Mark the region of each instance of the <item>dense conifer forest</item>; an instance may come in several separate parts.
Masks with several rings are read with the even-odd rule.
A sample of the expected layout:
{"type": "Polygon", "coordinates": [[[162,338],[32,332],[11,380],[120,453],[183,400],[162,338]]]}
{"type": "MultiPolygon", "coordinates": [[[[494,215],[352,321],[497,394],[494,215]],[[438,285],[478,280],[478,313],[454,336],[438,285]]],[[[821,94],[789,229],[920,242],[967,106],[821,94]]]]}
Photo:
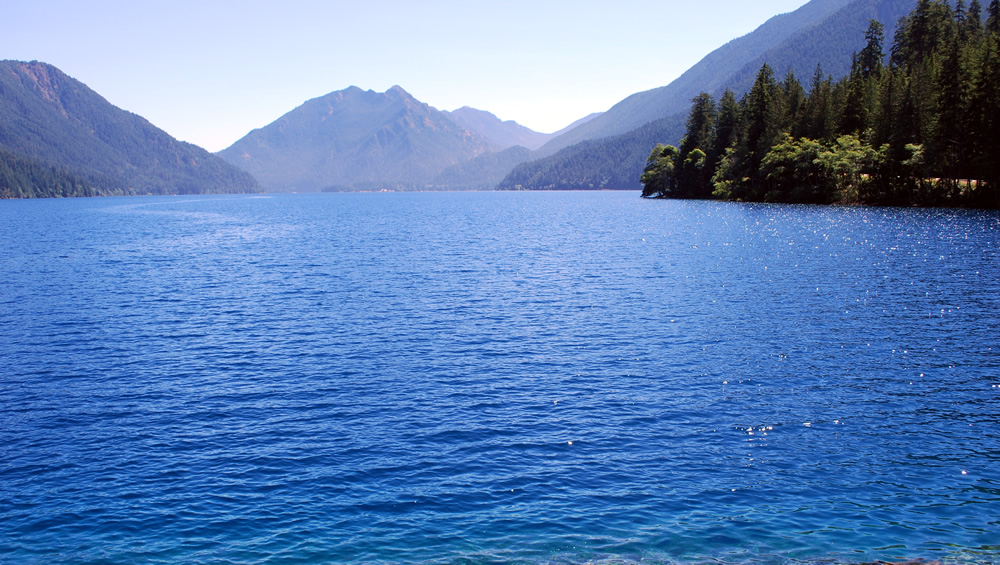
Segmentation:
{"type": "Polygon", "coordinates": [[[18,156],[0,147],[0,198],[68,197],[81,196],[93,196],[100,193],[98,188],[100,184],[56,167],[43,165],[33,160],[18,156]]]}
{"type": "Polygon", "coordinates": [[[780,83],[767,63],[762,66],[750,91],[739,100],[728,90],[717,100],[705,93],[694,98],[680,147],[658,144],[649,156],[642,179],[644,197],[695,198],[798,203],[847,203],[899,205],[1000,207],[1000,0],[991,0],[984,14],[979,1],[920,0],[916,8],[898,23],[890,52],[885,53],[884,25],[872,19],[866,34],[866,46],[853,56],[851,74],[835,82],[818,66],[806,89],[792,72],[780,83]]]}

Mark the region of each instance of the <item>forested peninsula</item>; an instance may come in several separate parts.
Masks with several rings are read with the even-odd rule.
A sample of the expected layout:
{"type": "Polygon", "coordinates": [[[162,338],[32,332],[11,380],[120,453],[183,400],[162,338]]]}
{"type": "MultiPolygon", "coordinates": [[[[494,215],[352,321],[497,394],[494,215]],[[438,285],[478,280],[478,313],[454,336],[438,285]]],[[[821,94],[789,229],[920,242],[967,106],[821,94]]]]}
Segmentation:
{"type": "Polygon", "coordinates": [[[863,51],[854,54],[851,73],[836,83],[817,66],[808,93],[791,71],[780,84],[767,64],[760,69],[752,89],[739,100],[728,89],[718,101],[705,92],[694,98],[680,147],[658,144],[650,154],[642,177],[643,197],[710,199],[795,203],[1000,207],[1000,0],[989,2],[984,23],[980,1],[957,0],[954,6],[945,0],[920,0],[915,10],[899,21],[889,54],[884,53],[884,26],[872,19],[863,51]]]}

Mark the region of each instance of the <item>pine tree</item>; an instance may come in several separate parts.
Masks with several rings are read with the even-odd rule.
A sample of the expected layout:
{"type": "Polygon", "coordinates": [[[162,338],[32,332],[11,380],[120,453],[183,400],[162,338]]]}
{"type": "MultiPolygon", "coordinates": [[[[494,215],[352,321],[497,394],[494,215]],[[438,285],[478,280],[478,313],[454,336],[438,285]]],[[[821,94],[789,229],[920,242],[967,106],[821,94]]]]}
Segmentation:
{"type": "Polygon", "coordinates": [[[847,88],[846,99],[838,130],[841,133],[856,135],[865,130],[867,108],[865,104],[865,79],[861,70],[860,58],[855,54],[852,64],[852,69],[847,82],[847,88]]]}
{"type": "Polygon", "coordinates": [[[759,174],[761,162],[776,141],[780,131],[779,124],[781,105],[778,96],[778,88],[772,68],[765,63],[760,70],[754,84],[746,98],[745,110],[747,119],[747,132],[746,143],[748,152],[750,187],[745,187],[751,191],[747,196],[755,199],[764,193],[763,180],[759,174]]]}
{"type": "Polygon", "coordinates": [[[711,171],[715,170],[728,148],[735,145],[740,132],[740,107],[732,90],[726,89],[719,101],[713,146],[708,154],[708,165],[711,171]]]}
{"type": "Polygon", "coordinates": [[[687,124],[686,134],[681,143],[680,151],[683,156],[698,148],[705,150],[709,149],[714,141],[714,130],[717,111],[714,99],[708,94],[703,92],[691,100],[692,105],[687,124]]]}
{"type": "Polygon", "coordinates": [[[883,67],[885,54],[883,50],[884,36],[884,27],[882,23],[876,20],[869,20],[869,26],[865,34],[866,41],[866,45],[858,55],[859,70],[863,79],[868,79],[873,77],[877,77],[881,74],[883,67]]]}
{"type": "Polygon", "coordinates": [[[883,64],[883,29],[878,22],[869,22],[866,47],[854,55],[851,74],[835,83],[817,66],[807,95],[791,72],[780,85],[769,66],[763,64],[750,91],[739,101],[727,90],[716,108],[707,94],[694,99],[682,150],[660,147],[650,157],[646,187],[664,196],[689,197],[698,193],[696,187],[711,173],[715,197],[738,200],[797,202],[855,202],[902,205],[970,205],[1000,207],[1000,77],[1000,0],[991,0],[985,28],[980,18],[981,6],[978,0],[957,0],[954,9],[944,0],[919,0],[917,8],[899,22],[888,67],[883,64]]]}
{"type": "Polygon", "coordinates": [[[792,69],[789,69],[782,84],[783,112],[781,127],[782,131],[792,131],[800,121],[805,108],[806,93],[798,79],[796,78],[792,69]]]}
{"type": "Polygon", "coordinates": [[[708,93],[703,93],[692,99],[692,106],[687,123],[687,130],[681,145],[677,164],[677,184],[676,197],[685,198],[708,198],[711,193],[710,179],[712,171],[708,167],[709,163],[708,154],[714,146],[715,126],[717,111],[714,99],[708,93]]]}
{"type": "Polygon", "coordinates": [[[953,180],[958,178],[958,171],[962,170],[964,154],[961,150],[961,140],[964,134],[961,130],[962,117],[965,111],[962,89],[962,80],[960,62],[960,45],[957,32],[951,45],[941,56],[935,79],[936,105],[931,149],[934,164],[939,176],[943,178],[942,182],[954,186],[953,180]]]}
{"type": "Polygon", "coordinates": [[[987,9],[987,18],[985,27],[987,31],[993,34],[1000,35],[1000,0],[991,0],[991,1],[987,9]]]}
{"type": "Polygon", "coordinates": [[[795,137],[806,137],[818,140],[832,139],[833,134],[832,105],[832,77],[824,77],[821,66],[817,64],[803,112],[799,122],[799,127],[793,131],[795,137]]]}
{"type": "Polygon", "coordinates": [[[1000,81],[1000,36],[992,35],[985,40],[980,71],[971,98],[971,118],[972,130],[968,132],[973,150],[973,162],[972,169],[976,178],[985,181],[985,188],[978,191],[981,205],[1000,207],[1000,164],[995,156],[1000,155],[1000,90],[996,89],[1000,81]]]}

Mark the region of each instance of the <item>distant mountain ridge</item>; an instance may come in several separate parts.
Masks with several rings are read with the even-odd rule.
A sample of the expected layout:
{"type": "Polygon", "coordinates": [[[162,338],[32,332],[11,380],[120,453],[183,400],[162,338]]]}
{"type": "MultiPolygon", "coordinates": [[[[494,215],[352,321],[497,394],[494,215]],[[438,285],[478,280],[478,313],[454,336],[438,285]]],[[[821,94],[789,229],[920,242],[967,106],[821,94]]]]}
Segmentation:
{"type": "Polygon", "coordinates": [[[458,124],[482,135],[498,146],[501,150],[516,146],[520,146],[534,151],[543,146],[546,142],[598,117],[602,113],[596,112],[584,117],[553,133],[540,133],[523,126],[512,120],[502,121],[493,114],[483,110],[479,110],[466,106],[456,110],[444,113],[458,124]]]}
{"type": "Polygon", "coordinates": [[[433,185],[434,179],[446,168],[498,150],[500,146],[478,133],[459,125],[445,113],[415,99],[401,87],[395,85],[383,94],[353,86],[307,101],[265,127],[253,131],[217,155],[254,175],[268,190],[291,191],[401,189],[442,188],[433,185]]]}
{"type": "Polygon", "coordinates": [[[480,134],[494,144],[500,151],[515,146],[521,146],[533,150],[537,149],[552,138],[552,134],[547,134],[536,132],[511,120],[502,121],[490,112],[479,110],[466,106],[456,110],[443,112],[459,125],[480,134]]]}
{"type": "MultiPolygon", "coordinates": [[[[217,155],[254,175],[267,189],[276,191],[415,190],[491,189],[516,165],[531,157],[530,151],[565,130],[550,134],[538,133],[513,121],[502,121],[490,112],[464,107],[451,112],[438,110],[416,99],[400,86],[395,86],[383,93],[352,86],[308,101],[265,126],[254,130],[217,155]]],[[[593,118],[594,114],[575,122],[571,127],[593,118]]]]}
{"type": "Polygon", "coordinates": [[[68,196],[119,194],[189,194],[209,192],[256,192],[261,188],[252,177],[201,148],[175,139],[139,116],[117,108],[84,84],[45,62],[0,61],[0,164],[0,197],[68,196]]]}

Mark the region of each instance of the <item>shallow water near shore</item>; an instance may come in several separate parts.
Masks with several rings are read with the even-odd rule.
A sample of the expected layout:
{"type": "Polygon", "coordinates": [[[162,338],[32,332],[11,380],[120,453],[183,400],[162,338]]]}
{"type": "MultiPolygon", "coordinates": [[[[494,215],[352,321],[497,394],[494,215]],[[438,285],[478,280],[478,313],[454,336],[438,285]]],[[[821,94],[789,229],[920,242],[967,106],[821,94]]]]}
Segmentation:
{"type": "Polygon", "coordinates": [[[641,200],[635,192],[588,193],[399,193],[118,198],[0,202],[0,563],[234,562],[619,563],[821,563],[919,559],[955,563],[1000,563],[1000,216],[997,212],[789,206],[641,200]]]}

